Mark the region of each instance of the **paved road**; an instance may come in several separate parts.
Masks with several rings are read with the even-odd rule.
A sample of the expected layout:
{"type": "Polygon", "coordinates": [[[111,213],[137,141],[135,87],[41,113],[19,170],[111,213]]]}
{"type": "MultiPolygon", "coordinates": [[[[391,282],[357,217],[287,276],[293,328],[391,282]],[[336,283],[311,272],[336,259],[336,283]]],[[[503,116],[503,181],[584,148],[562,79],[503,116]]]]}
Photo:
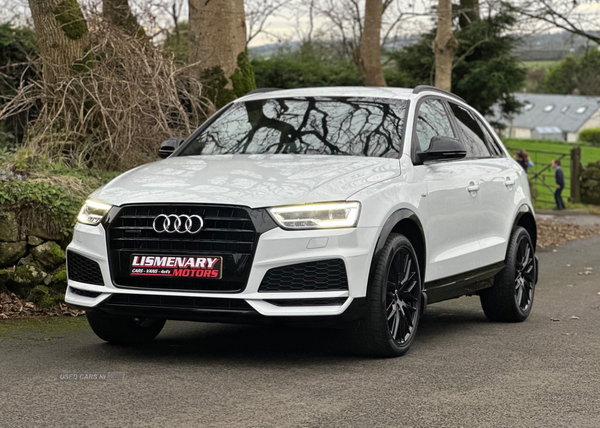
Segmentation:
{"type": "Polygon", "coordinates": [[[0,344],[0,424],[7,427],[28,426],[128,426],[194,427],[207,426],[312,427],[331,426],[372,427],[600,427],[600,237],[567,244],[540,255],[542,271],[531,318],[522,324],[494,324],[485,320],[477,298],[463,298],[429,307],[411,352],[403,358],[384,360],[358,358],[347,354],[335,331],[290,330],[259,327],[170,323],[152,346],[141,348],[119,348],[99,342],[88,328],[69,332],[23,332],[3,335],[0,344]],[[124,381],[57,381],[60,372],[125,372],[124,381]],[[578,275],[591,266],[596,275],[578,275]]]}

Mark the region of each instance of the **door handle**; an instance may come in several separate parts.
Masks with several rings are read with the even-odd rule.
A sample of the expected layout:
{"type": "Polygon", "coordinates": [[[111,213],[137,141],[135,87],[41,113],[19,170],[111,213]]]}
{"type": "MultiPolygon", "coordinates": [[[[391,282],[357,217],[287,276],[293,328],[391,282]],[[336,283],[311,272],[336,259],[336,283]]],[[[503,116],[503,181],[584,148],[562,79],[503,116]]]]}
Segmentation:
{"type": "Polygon", "coordinates": [[[471,182],[467,188],[468,191],[471,192],[478,192],[480,188],[480,186],[479,185],[474,183],[475,182],[471,182]]]}
{"type": "Polygon", "coordinates": [[[515,180],[510,178],[511,177],[507,177],[505,181],[505,185],[508,187],[515,185],[515,180]]]}

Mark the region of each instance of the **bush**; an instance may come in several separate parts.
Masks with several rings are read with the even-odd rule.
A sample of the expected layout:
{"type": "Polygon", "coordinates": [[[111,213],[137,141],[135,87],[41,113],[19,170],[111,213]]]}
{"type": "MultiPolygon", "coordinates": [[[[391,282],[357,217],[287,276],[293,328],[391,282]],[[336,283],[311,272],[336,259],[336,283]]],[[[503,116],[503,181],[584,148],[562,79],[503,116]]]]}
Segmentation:
{"type": "Polygon", "coordinates": [[[584,142],[589,143],[594,146],[600,147],[600,128],[594,128],[590,129],[587,129],[580,132],[579,137],[580,141],[584,142]]]}

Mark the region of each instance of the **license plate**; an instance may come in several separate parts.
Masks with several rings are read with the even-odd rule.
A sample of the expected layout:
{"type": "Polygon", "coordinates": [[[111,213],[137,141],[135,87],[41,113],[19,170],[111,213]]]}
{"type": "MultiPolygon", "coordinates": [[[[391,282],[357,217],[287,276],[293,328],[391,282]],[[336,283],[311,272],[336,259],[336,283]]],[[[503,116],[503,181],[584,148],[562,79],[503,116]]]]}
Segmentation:
{"type": "Polygon", "coordinates": [[[130,276],[146,276],[188,278],[221,279],[223,262],[221,257],[195,256],[164,256],[142,255],[132,255],[130,276]]]}

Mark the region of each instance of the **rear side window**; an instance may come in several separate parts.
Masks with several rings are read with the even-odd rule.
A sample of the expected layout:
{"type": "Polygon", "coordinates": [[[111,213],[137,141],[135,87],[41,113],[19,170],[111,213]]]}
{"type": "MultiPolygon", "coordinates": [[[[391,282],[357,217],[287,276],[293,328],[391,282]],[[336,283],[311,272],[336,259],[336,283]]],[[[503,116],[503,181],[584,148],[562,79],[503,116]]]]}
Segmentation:
{"type": "Polygon", "coordinates": [[[462,137],[461,139],[465,145],[467,153],[466,158],[475,158],[490,157],[491,154],[485,142],[485,136],[483,131],[476,120],[468,111],[453,103],[450,103],[451,108],[457,121],[462,137]]]}
{"type": "Polygon", "coordinates": [[[416,128],[416,136],[418,141],[417,150],[424,151],[428,149],[432,138],[438,136],[455,137],[447,114],[441,101],[436,99],[426,99],[419,107],[416,128]]]}
{"type": "Polygon", "coordinates": [[[497,141],[488,130],[486,126],[482,123],[480,119],[476,119],[481,128],[483,132],[485,137],[485,141],[493,157],[494,156],[503,156],[503,152],[498,145],[497,141]]]}

